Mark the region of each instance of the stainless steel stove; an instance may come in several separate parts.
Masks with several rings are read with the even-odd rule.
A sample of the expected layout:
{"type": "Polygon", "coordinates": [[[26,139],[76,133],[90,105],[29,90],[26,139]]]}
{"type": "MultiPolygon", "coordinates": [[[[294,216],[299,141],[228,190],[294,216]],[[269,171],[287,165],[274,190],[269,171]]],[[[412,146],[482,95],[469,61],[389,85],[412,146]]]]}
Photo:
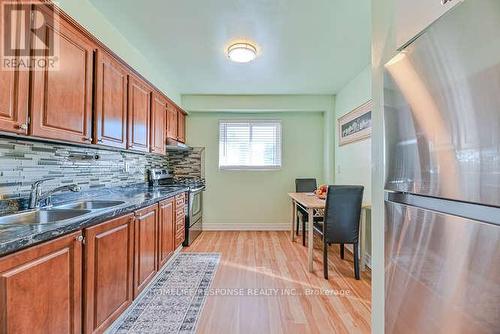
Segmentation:
{"type": "Polygon", "coordinates": [[[203,192],[205,189],[205,180],[200,178],[174,177],[167,169],[150,169],[148,172],[148,177],[150,186],[183,186],[189,188],[188,202],[186,206],[185,233],[185,240],[183,244],[184,246],[188,246],[202,233],[203,211],[203,192]]]}

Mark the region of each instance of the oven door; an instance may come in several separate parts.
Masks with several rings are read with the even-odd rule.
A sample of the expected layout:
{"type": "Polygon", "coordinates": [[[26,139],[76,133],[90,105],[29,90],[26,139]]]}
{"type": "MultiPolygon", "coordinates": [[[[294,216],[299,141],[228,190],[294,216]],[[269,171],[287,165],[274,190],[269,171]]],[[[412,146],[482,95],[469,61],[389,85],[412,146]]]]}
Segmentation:
{"type": "Polygon", "coordinates": [[[191,191],[190,193],[189,206],[189,225],[192,226],[202,218],[203,206],[203,189],[198,189],[200,190],[191,191]]]}

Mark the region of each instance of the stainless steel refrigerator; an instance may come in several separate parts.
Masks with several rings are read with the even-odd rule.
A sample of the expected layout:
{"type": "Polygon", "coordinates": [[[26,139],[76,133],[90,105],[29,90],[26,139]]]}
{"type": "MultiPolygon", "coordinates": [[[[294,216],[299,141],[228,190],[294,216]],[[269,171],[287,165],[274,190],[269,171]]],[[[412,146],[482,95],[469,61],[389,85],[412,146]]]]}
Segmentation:
{"type": "Polygon", "coordinates": [[[385,333],[500,333],[500,0],[466,0],[433,24],[386,65],[384,88],[384,111],[386,156],[385,229],[385,333]]]}

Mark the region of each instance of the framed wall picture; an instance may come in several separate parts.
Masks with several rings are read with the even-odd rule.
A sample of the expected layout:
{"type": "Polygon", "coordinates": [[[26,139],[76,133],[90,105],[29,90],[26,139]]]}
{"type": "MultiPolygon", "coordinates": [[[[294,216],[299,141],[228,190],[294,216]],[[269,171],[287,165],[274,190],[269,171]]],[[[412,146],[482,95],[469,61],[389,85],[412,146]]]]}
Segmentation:
{"type": "Polygon", "coordinates": [[[337,120],[339,142],[339,146],[341,146],[368,138],[371,136],[372,128],[372,101],[370,100],[337,120]]]}

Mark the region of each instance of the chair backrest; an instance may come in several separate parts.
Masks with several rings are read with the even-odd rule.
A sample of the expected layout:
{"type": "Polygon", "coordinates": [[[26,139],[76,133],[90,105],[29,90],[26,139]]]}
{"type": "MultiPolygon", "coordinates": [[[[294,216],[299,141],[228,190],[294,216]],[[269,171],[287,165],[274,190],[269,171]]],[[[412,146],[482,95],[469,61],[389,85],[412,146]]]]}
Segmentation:
{"type": "Polygon", "coordinates": [[[296,191],[297,192],[314,192],[317,188],[317,182],[315,178],[297,178],[299,179],[295,179],[296,191]]]}
{"type": "Polygon", "coordinates": [[[360,217],[362,204],[364,187],[353,185],[329,185],[328,192],[326,201],[324,227],[324,233],[325,241],[329,243],[358,243],[360,217]]]}

